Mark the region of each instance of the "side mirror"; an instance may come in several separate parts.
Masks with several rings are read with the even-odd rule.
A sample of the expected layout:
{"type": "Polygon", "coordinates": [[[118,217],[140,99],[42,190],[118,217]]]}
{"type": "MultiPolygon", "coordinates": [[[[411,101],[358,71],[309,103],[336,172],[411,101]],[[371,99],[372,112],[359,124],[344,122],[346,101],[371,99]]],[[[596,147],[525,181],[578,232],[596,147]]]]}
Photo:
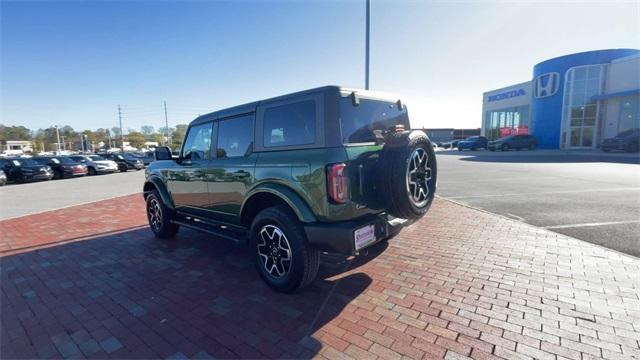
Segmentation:
{"type": "Polygon", "coordinates": [[[172,159],[172,155],[171,151],[169,147],[157,147],[155,150],[155,159],[158,160],[170,160],[172,159]]]}

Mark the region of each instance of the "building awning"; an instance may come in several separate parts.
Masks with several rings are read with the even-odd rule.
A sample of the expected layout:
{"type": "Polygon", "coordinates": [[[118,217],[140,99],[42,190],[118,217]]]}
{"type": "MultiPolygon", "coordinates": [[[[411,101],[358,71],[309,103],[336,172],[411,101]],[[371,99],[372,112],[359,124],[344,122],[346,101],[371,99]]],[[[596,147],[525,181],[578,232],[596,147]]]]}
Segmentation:
{"type": "Polygon", "coordinates": [[[591,99],[596,101],[599,100],[604,100],[612,98],[639,95],[640,93],[640,89],[632,89],[634,90],[630,90],[617,92],[605,94],[593,96],[591,99]]]}

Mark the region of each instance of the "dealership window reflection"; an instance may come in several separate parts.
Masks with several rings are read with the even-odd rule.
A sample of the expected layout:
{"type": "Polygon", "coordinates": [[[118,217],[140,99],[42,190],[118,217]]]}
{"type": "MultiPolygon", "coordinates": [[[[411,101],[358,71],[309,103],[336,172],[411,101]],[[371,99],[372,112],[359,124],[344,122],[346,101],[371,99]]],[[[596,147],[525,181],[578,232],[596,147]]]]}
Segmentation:
{"type": "Polygon", "coordinates": [[[529,116],[529,105],[503,109],[487,111],[485,117],[485,136],[490,140],[494,140],[501,137],[520,134],[528,134],[529,116]]]}

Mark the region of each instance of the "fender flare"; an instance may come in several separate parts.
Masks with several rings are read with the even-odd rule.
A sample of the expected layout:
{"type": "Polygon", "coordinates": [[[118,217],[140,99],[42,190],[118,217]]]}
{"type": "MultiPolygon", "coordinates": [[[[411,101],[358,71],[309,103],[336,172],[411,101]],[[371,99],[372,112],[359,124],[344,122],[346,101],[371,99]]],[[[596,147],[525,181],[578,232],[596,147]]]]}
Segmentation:
{"type": "MultiPolygon", "coordinates": [[[[173,209],[175,208],[174,204],[170,195],[169,194],[165,184],[158,176],[151,176],[145,181],[144,188],[146,188],[148,184],[152,184],[159,193],[161,198],[163,202],[168,208],[173,209]]],[[[144,194],[145,198],[149,191],[144,190],[144,194]]]]}
{"type": "Polygon", "coordinates": [[[244,213],[246,204],[256,195],[263,193],[268,193],[276,196],[285,202],[294,212],[300,221],[306,223],[316,222],[317,220],[313,212],[307,203],[295,191],[284,185],[270,183],[272,184],[264,184],[256,187],[248,192],[241,206],[240,212],[241,216],[244,213]]]}

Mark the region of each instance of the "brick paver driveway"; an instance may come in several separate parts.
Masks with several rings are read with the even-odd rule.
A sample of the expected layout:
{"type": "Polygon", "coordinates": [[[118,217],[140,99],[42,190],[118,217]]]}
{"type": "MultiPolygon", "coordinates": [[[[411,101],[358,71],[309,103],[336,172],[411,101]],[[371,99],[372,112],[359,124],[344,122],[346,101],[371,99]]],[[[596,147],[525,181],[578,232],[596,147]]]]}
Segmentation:
{"type": "Polygon", "coordinates": [[[91,357],[96,358],[238,358],[402,358],[537,358],[541,359],[640,358],[640,260],[541,229],[438,199],[428,216],[386,244],[382,244],[352,262],[323,264],[321,276],[309,290],[288,296],[269,291],[247,260],[245,248],[183,229],[174,241],[158,241],[145,226],[143,202],[137,195],[1,222],[1,358],[91,357]]]}

